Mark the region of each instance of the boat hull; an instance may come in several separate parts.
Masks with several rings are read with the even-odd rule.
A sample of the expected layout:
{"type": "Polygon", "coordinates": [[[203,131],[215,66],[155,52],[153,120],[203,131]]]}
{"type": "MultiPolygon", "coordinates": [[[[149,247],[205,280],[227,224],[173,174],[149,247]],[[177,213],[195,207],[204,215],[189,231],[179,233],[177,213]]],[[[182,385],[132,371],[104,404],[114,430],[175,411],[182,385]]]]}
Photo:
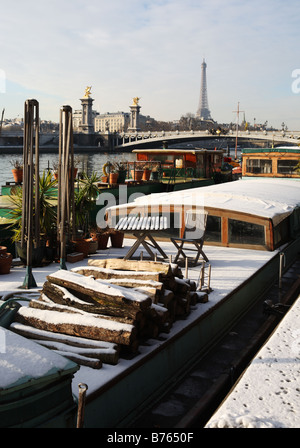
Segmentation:
{"type": "MultiPolygon", "coordinates": [[[[161,396],[172,384],[175,378],[177,379],[202,356],[208,352],[218,340],[222,338],[238,320],[244,316],[247,312],[269,288],[272,283],[277,279],[279,270],[280,256],[278,252],[267,263],[247,280],[214,306],[197,318],[190,317],[185,321],[185,325],[170,338],[156,343],[155,348],[129,368],[87,397],[87,401],[85,413],[85,426],[109,428],[114,427],[128,427],[141,413],[148,406],[161,396]]],[[[298,239],[285,248],[286,269],[292,264],[300,248],[300,240],[298,239]]]]}

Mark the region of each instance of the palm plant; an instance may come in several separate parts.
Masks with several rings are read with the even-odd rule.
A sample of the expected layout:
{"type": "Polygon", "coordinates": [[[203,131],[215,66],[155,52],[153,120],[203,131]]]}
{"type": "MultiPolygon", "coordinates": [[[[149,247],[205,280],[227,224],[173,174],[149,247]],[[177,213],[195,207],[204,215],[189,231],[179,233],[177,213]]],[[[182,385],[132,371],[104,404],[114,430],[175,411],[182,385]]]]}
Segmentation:
{"type": "MultiPolygon", "coordinates": [[[[40,214],[39,219],[41,236],[47,238],[53,236],[53,232],[55,232],[56,220],[56,210],[57,198],[54,192],[58,181],[52,179],[52,175],[50,171],[44,171],[42,175],[39,178],[39,188],[40,210],[40,214]]],[[[21,238],[23,191],[23,190],[21,187],[15,189],[14,195],[9,196],[13,206],[11,212],[11,217],[14,222],[10,227],[12,227],[14,231],[13,241],[19,241],[21,238]]],[[[35,208],[33,211],[33,216],[35,216],[35,208]]],[[[34,196],[36,193],[36,187],[34,190],[34,196]]]]}
{"type": "Polygon", "coordinates": [[[79,183],[79,189],[74,191],[75,199],[75,224],[76,228],[82,230],[85,235],[88,231],[90,226],[89,219],[90,212],[94,208],[97,197],[99,193],[99,189],[96,183],[100,182],[101,178],[95,170],[90,177],[85,173],[83,173],[79,183]]]}

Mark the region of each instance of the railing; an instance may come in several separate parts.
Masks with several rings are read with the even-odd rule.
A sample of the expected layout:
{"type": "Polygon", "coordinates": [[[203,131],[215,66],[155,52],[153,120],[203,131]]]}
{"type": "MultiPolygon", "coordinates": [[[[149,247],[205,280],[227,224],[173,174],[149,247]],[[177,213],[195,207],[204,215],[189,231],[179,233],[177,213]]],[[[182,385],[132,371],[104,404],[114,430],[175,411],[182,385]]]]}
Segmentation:
{"type": "MultiPolygon", "coordinates": [[[[198,138],[208,138],[212,139],[221,138],[234,138],[237,136],[233,130],[226,133],[215,133],[213,134],[208,131],[192,131],[175,131],[145,132],[128,132],[116,134],[115,139],[115,147],[120,147],[133,146],[143,142],[149,141],[186,140],[194,140],[198,138]]],[[[268,131],[239,131],[238,137],[244,139],[253,139],[274,141],[278,141],[284,143],[291,143],[300,144],[300,131],[292,132],[268,131]]]]}

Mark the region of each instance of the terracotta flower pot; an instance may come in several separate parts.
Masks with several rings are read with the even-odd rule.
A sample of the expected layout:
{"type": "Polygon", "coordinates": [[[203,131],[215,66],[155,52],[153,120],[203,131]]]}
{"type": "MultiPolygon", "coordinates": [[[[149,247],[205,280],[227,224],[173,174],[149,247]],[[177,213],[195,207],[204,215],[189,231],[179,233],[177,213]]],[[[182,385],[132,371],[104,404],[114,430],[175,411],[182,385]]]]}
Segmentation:
{"type": "Polygon", "coordinates": [[[150,179],[151,174],[151,170],[147,169],[145,169],[143,173],[143,175],[142,180],[147,181],[151,180],[150,179]]]}
{"type": "Polygon", "coordinates": [[[5,275],[10,273],[10,271],[12,263],[12,258],[13,260],[12,254],[8,253],[3,253],[1,254],[0,255],[0,275],[5,275]]]}
{"type": "Polygon", "coordinates": [[[23,169],[12,169],[12,173],[14,178],[14,181],[17,183],[21,183],[23,180],[23,169]]]}
{"type": "MultiPolygon", "coordinates": [[[[77,175],[78,169],[79,168],[74,168],[73,171],[73,178],[75,179],[77,175]]],[[[71,179],[71,169],[69,169],[69,179],[71,179]]]]}
{"type": "Polygon", "coordinates": [[[75,247],[75,251],[78,252],[83,253],[85,258],[88,257],[90,248],[90,243],[89,245],[90,240],[86,239],[78,239],[73,241],[75,247]]]}
{"type": "Polygon", "coordinates": [[[119,231],[116,231],[110,234],[111,243],[112,247],[117,248],[121,248],[123,247],[124,233],[119,231]]]}
{"type": "Polygon", "coordinates": [[[117,173],[110,173],[109,176],[109,183],[112,184],[116,184],[118,182],[118,178],[119,174],[117,173]]]}
{"type": "Polygon", "coordinates": [[[95,254],[98,249],[98,240],[95,240],[91,239],[87,241],[89,241],[89,254],[95,254]]]}
{"type": "Polygon", "coordinates": [[[4,254],[7,253],[7,247],[3,246],[0,246],[0,254],[4,254]]]}
{"type": "Polygon", "coordinates": [[[131,170],[131,175],[134,181],[141,181],[143,176],[143,170],[131,170]]]}
{"type": "Polygon", "coordinates": [[[109,233],[107,232],[103,233],[98,234],[98,250],[103,250],[107,249],[107,246],[109,238],[109,233]]]}

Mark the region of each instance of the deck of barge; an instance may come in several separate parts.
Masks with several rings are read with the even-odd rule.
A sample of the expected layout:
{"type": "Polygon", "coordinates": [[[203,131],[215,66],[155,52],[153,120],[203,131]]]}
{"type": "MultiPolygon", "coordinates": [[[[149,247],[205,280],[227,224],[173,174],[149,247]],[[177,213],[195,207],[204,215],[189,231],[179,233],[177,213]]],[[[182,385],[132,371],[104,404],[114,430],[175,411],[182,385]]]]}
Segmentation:
{"type": "MultiPolygon", "coordinates": [[[[78,395],[78,383],[85,382],[89,385],[87,400],[86,418],[88,426],[96,426],[95,422],[92,417],[93,411],[93,404],[100,392],[104,391],[108,382],[124,377],[128,371],[133,370],[133,364],[143,364],[144,360],[151,358],[154,352],[161,352],[163,344],[168,344],[168,340],[181,334],[187,326],[191,326],[204,315],[213,314],[214,309],[219,308],[219,304],[228,296],[232,295],[234,291],[239,292],[244,282],[250,278],[268,264],[277,256],[277,252],[257,251],[207,246],[205,252],[209,258],[212,269],[211,285],[212,291],[209,296],[209,302],[205,304],[200,304],[187,319],[175,323],[174,327],[168,335],[164,335],[164,339],[151,340],[148,345],[140,346],[140,353],[132,360],[121,359],[117,366],[104,365],[100,372],[87,367],[82,367],[75,375],[73,382],[73,394],[78,395]]],[[[25,275],[25,267],[15,266],[9,275],[1,277],[1,295],[3,296],[17,290],[22,283],[25,275]]],[[[90,258],[118,258],[123,257],[133,241],[125,239],[125,247],[121,249],[110,248],[105,251],[99,251],[90,258]]],[[[40,268],[34,268],[33,272],[38,288],[42,287],[47,275],[59,269],[58,265],[53,264],[40,268]]],[[[199,277],[199,267],[189,269],[188,274],[189,278],[197,281],[199,277]]],[[[169,255],[175,255],[174,246],[170,243],[163,243],[162,246],[169,255]]],[[[87,259],[77,264],[67,264],[67,268],[86,265],[88,260],[87,259]]],[[[116,424],[124,427],[129,422],[125,420],[116,424]]]]}

